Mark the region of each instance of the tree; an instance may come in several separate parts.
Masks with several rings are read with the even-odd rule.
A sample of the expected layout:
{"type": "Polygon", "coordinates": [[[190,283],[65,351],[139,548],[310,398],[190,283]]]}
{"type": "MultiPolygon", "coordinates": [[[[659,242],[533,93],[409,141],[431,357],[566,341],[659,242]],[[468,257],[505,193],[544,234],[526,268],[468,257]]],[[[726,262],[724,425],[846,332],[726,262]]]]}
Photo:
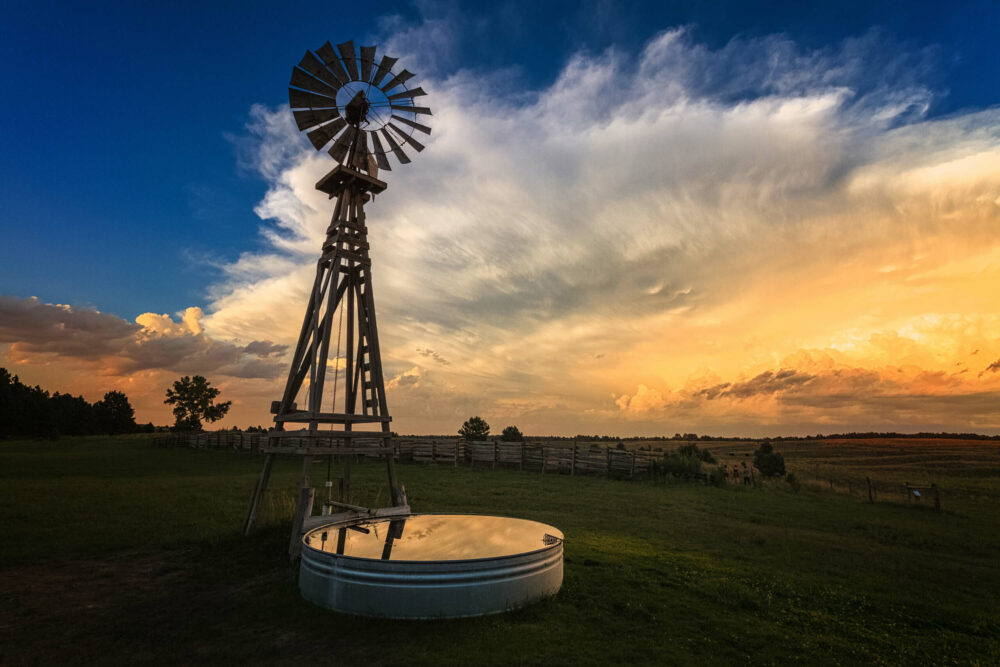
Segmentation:
{"type": "Polygon", "coordinates": [[[475,416],[465,421],[458,433],[467,441],[481,441],[489,438],[490,426],[480,416],[475,416]]]}
{"type": "Polygon", "coordinates": [[[761,473],[764,477],[785,476],[786,470],[783,455],[774,451],[770,442],[764,441],[754,453],[754,457],[753,464],[761,473]]]}
{"type": "Polygon", "coordinates": [[[185,376],[174,382],[172,389],[167,389],[164,403],[174,405],[173,410],[175,417],[174,430],[202,430],[202,419],[212,422],[216,421],[225,416],[231,406],[231,401],[215,404],[214,399],[221,393],[218,388],[211,387],[209,382],[203,376],[197,375],[192,378],[185,376]]]}
{"type": "Polygon", "coordinates": [[[94,403],[94,410],[98,429],[109,434],[130,433],[137,429],[134,417],[134,410],[125,394],[119,391],[110,391],[105,394],[103,400],[94,403]]]}
{"type": "Polygon", "coordinates": [[[507,442],[521,442],[524,440],[524,436],[520,431],[517,426],[512,425],[504,428],[501,436],[501,440],[507,442]]]}

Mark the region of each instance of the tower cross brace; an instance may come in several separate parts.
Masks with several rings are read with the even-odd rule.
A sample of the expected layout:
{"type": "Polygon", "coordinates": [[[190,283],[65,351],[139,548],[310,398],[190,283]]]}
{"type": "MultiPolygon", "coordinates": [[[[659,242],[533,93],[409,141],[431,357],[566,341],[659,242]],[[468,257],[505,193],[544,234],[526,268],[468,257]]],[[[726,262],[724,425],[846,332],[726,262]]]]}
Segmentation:
{"type": "Polygon", "coordinates": [[[289,556],[298,556],[302,531],[310,526],[314,493],[310,480],[311,462],[320,455],[344,460],[344,477],[340,484],[339,501],[332,501],[332,486],[329,480],[326,507],[338,507],[358,516],[394,515],[408,511],[405,495],[396,478],[391,442],[390,425],[378,337],[364,203],[387,187],[384,182],[359,170],[370,166],[358,163],[353,153],[347,163],[360,169],[339,165],[317,183],[317,188],[336,200],[313,285],[281,400],[272,402],[275,426],[268,433],[263,469],[252,494],[243,525],[244,534],[250,533],[258,515],[276,454],[286,453],[302,456],[302,478],[289,545],[289,556]],[[392,508],[374,510],[350,504],[350,460],[355,455],[381,455],[385,460],[392,508]],[[344,388],[338,402],[339,375],[335,375],[330,411],[324,410],[331,345],[335,335],[340,350],[342,326],[335,316],[338,309],[347,329],[343,356],[335,354],[332,362],[337,374],[343,361],[344,388]],[[306,406],[298,408],[300,396],[306,406]]]}

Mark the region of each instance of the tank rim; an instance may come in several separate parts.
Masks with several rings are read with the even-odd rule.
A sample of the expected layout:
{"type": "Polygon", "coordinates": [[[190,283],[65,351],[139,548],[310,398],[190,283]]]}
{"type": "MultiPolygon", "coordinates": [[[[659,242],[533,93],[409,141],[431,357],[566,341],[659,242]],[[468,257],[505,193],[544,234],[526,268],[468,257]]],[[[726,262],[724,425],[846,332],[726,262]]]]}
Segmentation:
{"type": "Polygon", "coordinates": [[[529,519],[492,514],[448,512],[444,513],[434,512],[411,512],[410,514],[387,517],[368,517],[352,519],[322,525],[311,529],[301,537],[302,547],[318,554],[322,554],[329,558],[346,559],[354,561],[379,563],[390,566],[397,564],[467,563],[494,561],[518,558],[547,551],[563,545],[565,537],[561,530],[549,524],[529,519]],[[375,520],[380,522],[412,518],[418,516],[478,516],[527,521],[544,525],[559,532],[558,541],[538,549],[511,554],[464,559],[406,560],[385,560],[338,554],[331,553],[311,546],[306,543],[306,537],[314,532],[333,527],[338,528],[368,522],[375,520]]]}

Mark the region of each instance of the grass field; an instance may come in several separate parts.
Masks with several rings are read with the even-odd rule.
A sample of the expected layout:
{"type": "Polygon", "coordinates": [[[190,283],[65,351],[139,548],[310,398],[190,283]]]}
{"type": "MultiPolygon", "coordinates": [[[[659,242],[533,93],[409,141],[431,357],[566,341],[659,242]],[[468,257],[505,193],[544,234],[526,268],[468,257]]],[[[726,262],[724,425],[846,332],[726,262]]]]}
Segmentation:
{"type": "MultiPolygon", "coordinates": [[[[779,444],[793,473],[854,479],[880,462],[878,478],[890,483],[936,481],[945,491],[943,512],[896,502],[865,503],[855,496],[807,488],[796,494],[782,481],[753,488],[631,482],[498,470],[409,465],[399,468],[414,510],[507,514],[549,522],[565,532],[565,581],[560,595],[512,614],[454,621],[402,622],[345,617],[312,606],[297,595],[297,568],[284,557],[298,462],[286,459],[277,465],[261,528],[248,540],[238,537],[238,527],[261,460],[253,454],[181,449],[154,449],[142,438],[0,442],[0,664],[296,663],[317,660],[342,664],[518,664],[699,663],[997,664],[1000,660],[1000,501],[997,443],[825,443],[779,444]]],[[[386,498],[381,466],[357,465],[354,487],[369,490],[365,503],[386,498]]],[[[708,445],[722,459],[744,455],[738,444],[708,445]]]]}

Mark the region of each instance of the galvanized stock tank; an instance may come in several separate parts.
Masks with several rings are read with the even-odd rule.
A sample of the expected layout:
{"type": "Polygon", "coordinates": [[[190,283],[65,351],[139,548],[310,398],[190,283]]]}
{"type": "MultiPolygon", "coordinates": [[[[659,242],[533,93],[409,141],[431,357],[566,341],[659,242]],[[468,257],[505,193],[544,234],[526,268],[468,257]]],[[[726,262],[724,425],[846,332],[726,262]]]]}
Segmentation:
{"type": "Polygon", "coordinates": [[[551,526],[533,521],[495,516],[418,514],[389,519],[374,519],[332,524],[309,531],[303,538],[299,584],[302,595],[314,603],[343,613],[394,618],[444,618],[482,615],[515,609],[539,598],[557,594],[563,579],[563,533],[551,526]]]}

